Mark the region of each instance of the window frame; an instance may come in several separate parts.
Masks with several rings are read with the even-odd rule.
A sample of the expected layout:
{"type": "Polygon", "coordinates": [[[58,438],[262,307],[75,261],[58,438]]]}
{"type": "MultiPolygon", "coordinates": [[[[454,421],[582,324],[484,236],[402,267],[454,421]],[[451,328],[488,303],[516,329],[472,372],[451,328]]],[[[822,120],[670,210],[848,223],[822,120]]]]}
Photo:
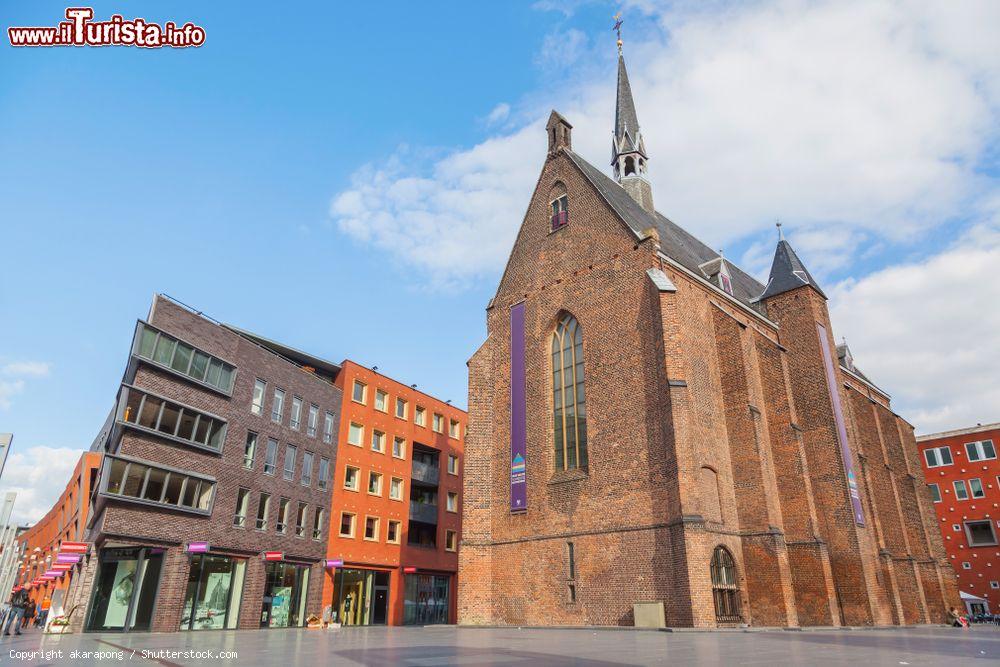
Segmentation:
{"type": "Polygon", "coordinates": [[[265,452],[265,457],[263,469],[263,474],[272,476],[276,476],[278,449],[280,445],[279,441],[275,438],[268,437],[265,452]],[[270,458],[270,464],[268,461],[270,458]]]}
{"type": "MultiPolygon", "coordinates": [[[[211,516],[217,499],[219,487],[218,481],[215,477],[126,455],[106,453],[103,457],[97,492],[98,496],[112,500],[144,505],[204,516],[211,516]],[[179,493],[180,498],[177,505],[144,498],[146,482],[152,469],[184,477],[179,493]],[[141,466],[147,468],[137,497],[107,490],[111,481],[111,469],[115,461],[124,463],[120,483],[123,488],[131,465],[141,466]],[[196,492],[201,490],[200,483],[210,484],[211,492],[207,509],[182,504],[188,484],[192,479],[199,483],[196,492]]],[[[165,496],[170,478],[166,478],[163,484],[164,489],[161,493],[161,499],[165,496]]]]}
{"type": "Polygon", "coordinates": [[[263,532],[267,532],[270,515],[270,506],[271,494],[262,490],[258,497],[258,506],[255,521],[255,530],[263,532]],[[264,515],[262,520],[261,516],[261,512],[262,508],[264,515]]]}
{"type": "Polygon", "coordinates": [[[364,447],[365,433],[365,426],[357,422],[351,421],[348,426],[348,430],[347,443],[351,445],[363,448],[364,447]],[[359,435],[358,442],[352,441],[352,429],[356,428],[359,435]]]}
{"type": "Polygon", "coordinates": [[[272,393],[272,398],[271,421],[278,424],[283,424],[285,401],[286,394],[285,390],[279,387],[275,387],[272,393]]]}
{"type": "Polygon", "coordinates": [[[405,495],[405,480],[401,477],[391,476],[390,479],[389,494],[388,496],[390,500],[398,501],[402,501],[405,495]],[[399,489],[398,495],[393,495],[393,487],[396,482],[398,482],[397,488],[399,489]]]}
{"type": "Polygon", "coordinates": [[[266,399],[267,381],[260,378],[255,378],[254,386],[252,390],[251,401],[251,414],[259,416],[263,416],[265,403],[266,399]],[[260,390],[259,403],[257,393],[259,387],[260,390]]]}
{"type": "Polygon", "coordinates": [[[169,373],[185,380],[199,385],[230,398],[232,397],[236,384],[238,373],[237,365],[217,355],[208,352],[202,348],[163,330],[143,320],[138,320],[134,335],[131,356],[139,362],[148,363],[169,373]],[[213,361],[218,362],[224,368],[228,366],[230,370],[230,381],[228,390],[206,381],[213,361]],[[172,367],[178,344],[182,344],[192,350],[190,358],[186,366],[186,372],[172,367]],[[174,341],[169,361],[165,363],[155,358],[155,351],[162,336],[174,341]],[[195,352],[207,357],[204,377],[200,379],[189,373],[194,364],[195,352]],[[143,333],[145,327],[155,333],[152,347],[147,357],[143,352],[143,333]]]}
{"type": "Polygon", "coordinates": [[[394,459],[406,460],[406,437],[394,436],[393,439],[392,453],[391,454],[394,459]],[[397,443],[401,443],[400,452],[401,453],[397,454],[396,447],[397,443]]]}
{"type": "Polygon", "coordinates": [[[373,406],[375,410],[384,414],[388,414],[389,408],[389,392],[380,388],[376,388],[375,396],[373,406]]]}
{"type": "Polygon", "coordinates": [[[963,527],[967,543],[969,548],[986,547],[997,546],[1000,542],[998,538],[997,530],[994,524],[994,519],[990,518],[976,519],[963,521],[963,527]],[[992,536],[992,542],[984,543],[974,543],[972,537],[971,524],[985,524],[989,529],[992,536]]]}
{"type": "Polygon", "coordinates": [[[386,433],[381,430],[372,428],[371,447],[371,451],[382,454],[386,453],[385,452],[386,433]],[[376,440],[380,444],[376,448],[376,440]]]}
{"type": "Polygon", "coordinates": [[[969,491],[970,495],[970,499],[981,499],[985,497],[985,489],[980,478],[969,478],[968,483],[969,491]],[[976,491],[978,485],[978,496],[976,491]]]}
{"type": "Polygon", "coordinates": [[[233,528],[245,529],[248,510],[249,508],[249,499],[251,491],[248,487],[238,487],[235,509],[233,517],[233,528]]]}
{"type": "Polygon", "coordinates": [[[345,466],[345,473],[343,485],[344,489],[355,492],[360,492],[360,477],[361,467],[350,465],[349,464],[345,466]],[[348,484],[348,471],[354,471],[355,484],[352,486],[348,484]]]}
{"type": "Polygon", "coordinates": [[[315,456],[314,452],[307,450],[303,450],[300,479],[300,485],[311,489],[313,477],[313,469],[315,456]]]}
{"type": "Polygon", "coordinates": [[[395,406],[394,413],[396,418],[404,420],[408,420],[408,407],[409,403],[407,400],[397,396],[395,400],[395,406]]]}
{"type": "Polygon", "coordinates": [[[923,449],[924,463],[928,469],[950,466],[954,464],[954,455],[952,454],[950,446],[944,445],[946,446],[930,447],[923,449]],[[948,453],[949,463],[942,463],[943,459],[940,455],[940,450],[946,450],[948,453]],[[932,452],[938,462],[934,464],[931,464],[927,454],[932,452]]]}
{"type": "Polygon", "coordinates": [[[553,462],[556,473],[573,470],[588,471],[589,461],[586,400],[586,355],[583,342],[582,327],[576,317],[563,310],[550,337],[549,352],[550,389],[553,443],[553,462]],[[572,396],[571,403],[567,398],[571,391],[572,396]]]}
{"type": "Polygon", "coordinates": [[[380,542],[380,526],[381,528],[380,517],[377,515],[365,515],[365,526],[362,535],[363,541],[380,542]],[[368,536],[368,526],[370,520],[374,520],[374,528],[372,532],[374,536],[370,538],[368,536]]]}
{"type": "Polygon", "coordinates": [[[357,512],[342,510],[340,514],[340,522],[338,528],[338,536],[342,538],[355,539],[356,535],[357,517],[357,512]],[[343,533],[344,517],[350,517],[350,529],[349,533],[343,533]]]}
{"type": "Polygon", "coordinates": [[[955,500],[960,502],[969,500],[970,496],[965,480],[953,480],[953,489],[955,500]],[[964,495],[964,497],[959,497],[959,488],[961,488],[964,495]]]}
{"type": "Polygon", "coordinates": [[[329,444],[333,442],[335,426],[335,418],[332,412],[325,411],[324,416],[324,426],[322,439],[324,443],[329,444]]]}
{"type": "Polygon", "coordinates": [[[388,519],[387,523],[386,544],[401,544],[402,523],[401,520],[395,519],[388,519]],[[396,528],[395,540],[391,538],[391,530],[394,525],[396,528]]]}
{"type": "Polygon", "coordinates": [[[448,552],[457,552],[458,548],[458,534],[457,530],[445,528],[445,539],[444,550],[448,552]]]}
{"type": "Polygon", "coordinates": [[[221,456],[223,452],[228,433],[229,421],[215,414],[189,405],[128,383],[123,383],[120,388],[116,410],[116,422],[123,427],[164,439],[189,447],[221,456]],[[143,416],[148,397],[158,401],[159,405],[156,409],[156,422],[152,427],[138,422],[143,416]],[[168,405],[177,409],[176,423],[172,433],[159,429],[168,405]],[[184,414],[191,413],[195,415],[190,439],[180,435],[184,414]],[[195,439],[203,417],[209,420],[205,443],[195,439]],[[135,421],[130,421],[131,413],[130,400],[133,394],[141,396],[136,411],[135,421]],[[212,429],[216,424],[220,425],[218,432],[218,448],[212,447],[208,443],[211,439],[212,429]]]}
{"type": "Polygon", "coordinates": [[[310,403],[308,408],[307,415],[306,433],[307,437],[315,438],[317,435],[320,409],[318,405],[310,403]]]}
{"type": "Polygon", "coordinates": [[[247,430],[247,436],[245,440],[243,463],[243,468],[247,470],[253,471],[255,467],[255,463],[257,448],[259,441],[259,434],[251,430],[247,430]]]}
{"type": "Polygon", "coordinates": [[[932,499],[935,504],[943,501],[939,485],[936,483],[928,483],[927,486],[932,489],[931,494],[932,499]]]}
{"type": "Polygon", "coordinates": [[[294,482],[297,462],[298,447],[295,445],[290,443],[286,443],[286,447],[284,461],[282,478],[286,481],[294,482]]]}
{"type": "Polygon", "coordinates": [[[459,459],[458,455],[452,454],[448,454],[447,465],[447,474],[455,476],[459,475],[460,468],[459,459]]]}
{"type": "Polygon", "coordinates": [[[964,444],[964,448],[968,462],[975,462],[993,460],[997,458],[995,446],[991,438],[982,440],[970,442],[964,444]],[[989,442],[989,446],[993,451],[992,456],[986,456],[986,451],[984,445],[989,442]],[[974,459],[972,455],[974,451],[976,455],[974,459]]]}
{"type": "Polygon", "coordinates": [[[458,513],[459,499],[459,495],[457,491],[448,491],[446,494],[446,511],[453,513],[458,513]]]}
{"type": "Polygon", "coordinates": [[[368,385],[360,380],[354,379],[353,381],[351,397],[352,402],[362,405],[367,405],[368,385]],[[361,388],[361,398],[360,400],[356,398],[356,394],[359,387],[361,388]]]}
{"type": "Polygon", "coordinates": [[[414,424],[420,427],[425,428],[427,427],[426,420],[427,411],[425,407],[418,404],[419,405],[415,405],[414,416],[414,424]]]}
{"type": "Polygon", "coordinates": [[[293,394],[291,405],[289,426],[292,430],[299,431],[301,426],[301,421],[303,402],[302,397],[293,394]]]}
{"type": "Polygon", "coordinates": [[[373,470],[369,470],[368,484],[366,486],[367,495],[382,497],[382,493],[384,485],[383,481],[384,479],[384,474],[378,471],[373,470]],[[373,478],[377,480],[377,492],[372,492],[371,487],[373,478]]]}

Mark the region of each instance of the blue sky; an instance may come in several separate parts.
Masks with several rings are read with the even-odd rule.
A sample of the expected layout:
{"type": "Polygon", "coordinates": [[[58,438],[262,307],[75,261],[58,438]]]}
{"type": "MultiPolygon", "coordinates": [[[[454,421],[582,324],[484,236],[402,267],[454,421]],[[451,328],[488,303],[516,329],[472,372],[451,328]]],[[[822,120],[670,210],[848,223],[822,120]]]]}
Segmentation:
{"type": "MultiPolygon", "coordinates": [[[[0,251],[5,266],[0,291],[0,431],[15,432],[15,453],[0,487],[20,490],[18,517],[37,518],[72,467],[75,450],[88,447],[114,398],[135,318],[145,316],[153,292],[162,291],[224,320],[331,359],[351,358],[465,406],[466,360],[484,338],[484,313],[544,156],[543,117],[556,106],[574,123],[577,151],[603,168],[607,158],[613,103],[615,49],[609,21],[618,4],[545,0],[533,3],[408,2],[263,4],[226,2],[93,3],[98,20],[117,12],[154,21],[196,22],[208,33],[199,49],[71,48],[0,49],[0,251]]],[[[847,335],[858,364],[886,388],[920,431],[1000,420],[998,311],[1000,293],[989,280],[1000,257],[998,127],[1000,51],[983,26],[996,25],[996,5],[968,3],[953,11],[889,3],[660,3],[644,0],[624,3],[626,52],[648,147],[658,208],[764,279],[779,217],[810,269],[828,284],[837,336],[847,335]]],[[[36,1],[3,3],[3,25],[56,25],[67,5],[36,1]]]]}

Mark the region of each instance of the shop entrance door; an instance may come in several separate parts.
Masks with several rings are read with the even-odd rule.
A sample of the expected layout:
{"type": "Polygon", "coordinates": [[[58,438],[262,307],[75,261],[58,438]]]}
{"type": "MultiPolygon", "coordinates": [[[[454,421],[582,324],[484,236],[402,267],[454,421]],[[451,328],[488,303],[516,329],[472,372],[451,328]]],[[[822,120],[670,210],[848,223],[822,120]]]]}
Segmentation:
{"type": "Polygon", "coordinates": [[[389,586],[380,586],[376,585],[374,588],[372,618],[372,624],[377,625],[385,625],[387,622],[388,598],[389,586]]]}
{"type": "Polygon", "coordinates": [[[146,631],[150,629],[163,558],[163,550],[151,548],[110,548],[101,550],[91,606],[91,610],[86,629],[90,631],[146,631]]]}
{"type": "Polygon", "coordinates": [[[337,620],[345,626],[356,625],[386,625],[388,618],[388,607],[390,576],[389,572],[369,570],[340,568],[335,579],[335,612],[337,620]]]}

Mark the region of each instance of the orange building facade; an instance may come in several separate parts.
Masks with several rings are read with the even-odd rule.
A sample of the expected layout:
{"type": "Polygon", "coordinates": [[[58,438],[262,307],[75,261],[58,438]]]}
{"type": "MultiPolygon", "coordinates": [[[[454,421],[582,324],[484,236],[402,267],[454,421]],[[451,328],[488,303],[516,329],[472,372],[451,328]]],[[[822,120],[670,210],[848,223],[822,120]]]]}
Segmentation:
{"type": "Polygon", "coordinates": [[[467,422],[466,412],[353,362],[345,361],[336,383],[344,392],[333,487],[323,604],[329,621],[346,625],[420,625],[456,622],[458,549],[461,533],[463,451],[467,422]]]}
{"type": "Polygon", "coordinates": [[[52,566],[62,543],[83,541],[90,509],[92,493],[102,458],[100,452],[87,452],[82,454],[60,498],[43,518],[16,539],[23,545],[24,560],[17,574],[16,585],[27,586],[30,599],[34,601],[38,610],[48,609],[50,604],[58,614],[64,606],[63,602],[69,598],[68,592],[78,574],[78,568],[69,569],[64,576],[35,585],[31,585],[52,566]]]}

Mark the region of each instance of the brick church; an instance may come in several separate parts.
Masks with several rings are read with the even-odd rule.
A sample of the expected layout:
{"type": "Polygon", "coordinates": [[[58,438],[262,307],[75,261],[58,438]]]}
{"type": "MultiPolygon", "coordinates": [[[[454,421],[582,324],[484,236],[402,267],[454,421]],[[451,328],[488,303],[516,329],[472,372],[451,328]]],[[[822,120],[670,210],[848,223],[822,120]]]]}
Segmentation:
{"type": "Polygon", "coordinates": [[[464,537],[460,554],[459,622],[464,624],[633,625],[635,603],[651,603],[667,626],[860,626],[943,622],[948,607],[959,604],[954,575],[947,562],[910,424],[891,410],[890,397],[859,370],[845,345],[837,346],[824,292],[786,240],[779,239],[766,286],[656,210],[648,173],[650,162],[623,59],[619,52],[616,112],[609,176],[573,151],[571,123],[554,111],[546,125],[548,153],[495,296],[487,306],[488,337],[469,362],[470,422],[466,447],[464,537]]]}

